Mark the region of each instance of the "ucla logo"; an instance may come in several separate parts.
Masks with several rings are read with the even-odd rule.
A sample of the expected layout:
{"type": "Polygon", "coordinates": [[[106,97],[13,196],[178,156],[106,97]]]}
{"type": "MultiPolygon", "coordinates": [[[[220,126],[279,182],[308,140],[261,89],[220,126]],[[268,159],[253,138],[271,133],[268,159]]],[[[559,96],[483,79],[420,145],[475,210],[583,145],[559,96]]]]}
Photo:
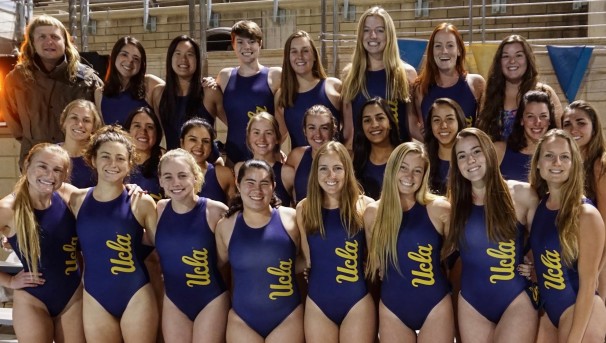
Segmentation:
{"type": "Polygon", "coordinates": [[[544,285],[546,289],[553,289],[562,290],[566,287],[563,275],[560,254],[555,250],[550,251],[546,249],[545,254],[541,254],[541,262],[547,269],[547,273],[543,273],[542,275],[544,279],[544,285]]]}
{"type": "Polygon", "coordinates": [[[271,275],[278,277],[278,284],[270,284],[270,290],[275,290],[268,295],[271,300],[275,300],[279,297],[284,297],[289,296],[293,294],[293,286],[291,273],[292,269],[292,259],[288,259],[287,261],[280,261],[279,267],[268,267],[267,272],[271,275]]]}
{"type": "Polygon", "coordinates": [[[266,106],[256,106],[255,111],[248,111],[248,113],[247,114],[249,119],[253,117],[256,114],[262,112],[269,112],[266,106]]]}
{"type": "Polygon", "coordinates": [[[208,253],[207,249],[202,249],[202,251],[194,249],[192,255],[192,256],[182,256],[182,262],[187,265],[193,267],[193,273],[186,273],[185,275],[187,280],[186,283],[188,287],[201,286],[205,286],[210,284],[211,282],[208,264],[208,253]]]}
{"type": "Polygon", "coordinates": [[[412,275],[416,277],[411,282],[414,287],[421,285],[431,286],[435,283],[431,256],[433,248],[431,244],[426,245],[428,246],[419,245],[417,252],[408,252],[408,258],[415,262],[419,262],[419,270],[412,270],[412,275]]]}
{"type": "Polygon", "coordinates": [[[486,250],[488,256],[501,260],[498,267],[489,267],[492,274],[490,277],[490,282],[494,284],[498,281],[512,280],[515,274],[514,270],[515,268],[515,243],[512,239],[507,242],[499,242],[498,249],[490,248],[486,250]]]}
{"type": "Polygon", "coordinates": [[[62,250],[68,254],[68,257],[65,262],[66,267],[64,271],[65,275],[69,275],[74,272],[78,271],[77,261],[76,256],[77,258],[77,249],[76,251],[78,239],[77,237],[72,237],[70,243],[63,245],[62,250]]]}
{"type": "Polygon", "coordinates": [[[118,252],[118,258],[111,258],[109,262],[113,265],[111,268],[111,273],[115,275],[119,273],[130,273],[134,272],[136,268],[135,269],[133,258],[131,246],[131,238],[130,234],[124,235],[120,235],[118,234],[115,242],[110,240],[106,240],[106,246],[114,251],[118,252]]]}
{"type": "Polygon", "coordinates": [[[336,282],[343,283],[343,281],[350,282],[356,282],[359,278],[357,269],[358,245],[357,241],[349,242],[351,241],[345,241],[345,248],[336,248],[335,251],[336,255],[344,259],[344,266],[338,266],[337,271],[336,282]]]}
{"type": "Polygon", "coordinates": [[[466,128],[467,127],[472,127],[473,125],[473,118],[469,117],[465,117],[466,128]]]}
{"type": "Polygon", "coordinates": [[[398,101],[391,100],[387,101],[387,102],[395,118],[396,124],[400,123],[399,122],[398,101]]]}

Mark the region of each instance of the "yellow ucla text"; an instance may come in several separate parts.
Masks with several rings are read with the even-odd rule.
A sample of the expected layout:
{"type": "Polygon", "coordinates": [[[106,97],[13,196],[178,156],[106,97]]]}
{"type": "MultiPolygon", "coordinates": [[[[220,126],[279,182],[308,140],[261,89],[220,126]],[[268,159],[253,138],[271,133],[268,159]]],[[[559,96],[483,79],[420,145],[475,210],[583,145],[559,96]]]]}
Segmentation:
{"type": "Polygon", "coordinates": [[[247,114],[249,119],[251,118],[256,114],[262,112],[268,112],[268,110],[266,106],[256,106],[255,109],[255,111],[248,111],[248,113],[247,114]]]}
{"type": "Polygon", "coordinates": [[[209,285],[211,282],[208,264],[208,252],[205,248],[200,251],[195,249],[193,251],[192,256],[182,256],[182,262],[187,265],[193,267],[193,273],[186,273],[185,275],[187,280],[186,283],[188,287],[193,287],[197,285],[204,286],[209,285]]]}
{"type": "Polygon", "coordinates": [[[431,244],[426,245],[428,246],[419,245],[417,252],[412,251],[408,253],[408,258],[415,262],[419,262],[419,270],[412,270],[412,275],[415,276],[411,282],[414,287],[421,285],[431,286],[435,283],[431,256],[433,248],[431,244]]]}
{"type": "Polygon", "coordinates": [[[359,279],[357,267],[358,249],[358,241],[345,241],[345,248],[336,248],[335,251],[336,255],[344,259],[344,266],[337,266],[337,272],[336,281],[341,284],[344,281],[351,282],[355,282],[359,279]]]}
{"type": "Polygon", "coordinates": [[[112,274],[116,275],[119,273],[131,273],[135,271],[131,245],[131,234],[123,235],[119,235],[118,233],[116,241],[107,240],[106,243],[107,247],[117,252],[118,252],[118,258],[111,258],[109,262],[113,265],[111,269],[112,274]]]}
{"type": "Polygon", "coordinates": [[[292,266],[293,263],[291,258],[286,261],[280,261],[279,267],[268,267],[267,272],[271,275],[278,277],[278,284],[270,284],[270,289],[273,290],[269,295],[270,300],[275,300],[279,297],[284,297],[289,296],[293,294],[292,266]]]}
{"type": "Polygon", "coordinates": [[[544,278],[544,285],[546,289],[553,289],[562,290],[566,287],[563,275],[560,254],[555,250],[550,251],[546,249],[545,254],[541,254],[541,262],[547,269],[547,273],[543,273],[542,275],[544,278]]]}
{"type": "Polygon", "coordinates": [[[515,243],[512,239],[506,242],[499,242],[498,249],[490,248],[486,250],[488,256],[499,259],[499,266],[489,267],[492,274],[490,277],[490,282],[494,284],[498,281],[512,280],[515,275],[515,261],[516,255],[515,248],[515,243]]]}
{"type": "Polygon", "coordinates": [[[77,261],[76,256],[77,258],[77,246],[78,238],[74,236],[71,238],[71,242],[63,245],[62,250],[68,254],[68,257],[65,262],[66,267],[64,271],[65,275],[69,275],[74,272],[78,271],[77,261]]]}
{"type": "Polygon", "coordinates": [[[390,100],[389,99],[388,104],[395,118],[396,122],[396,124],[399,123],[399,119],[398,105],[398,101],[390,100]]]}

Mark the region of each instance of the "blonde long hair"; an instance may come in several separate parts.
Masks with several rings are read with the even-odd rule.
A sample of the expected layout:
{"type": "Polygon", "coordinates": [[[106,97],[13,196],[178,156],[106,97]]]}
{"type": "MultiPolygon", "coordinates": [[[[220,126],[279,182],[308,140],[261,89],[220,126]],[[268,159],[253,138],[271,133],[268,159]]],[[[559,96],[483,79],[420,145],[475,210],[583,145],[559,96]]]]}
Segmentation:
{"type": "Polygon", "coordinates": [[[41,143],[36,145],[29,151],[24,160],[23,169],[23,173],[16,184],[13,191],[15,199],[13,204],[15,231],[18,244],[22,256],[25,260],[29,271],[34,274],[36,280],[38,272],[41,253],[40,242],[40,228],[36,219],[29,191],[29,182],[27,178],[27,171],[31,164],[32,159],[40,152],[45,151],[58,155],[64,160],[64,173],[62,182],[66,181],[70,175],[71,167],[71,161],[69,155],[64,149],[57,145],[48,143],[41,143]]]}
{"type": "Polygon", "coordinates": [[[357,42],[353,53],[352,62],[349,70],[343,81],[343,90],[342,97],[345,102],[351,102],[361,92],[366,98],[370,98],[366,84],[366,72],[368,64],[368,56],[363,44],[364,27],[366,18],[373,16],[380,17],[383,21],[385,26],[386,44],[383,54],[383,62],[385,67],[387,83],[386,88],[386,99],[389,101],[399,100],[408,102],[410,97],[409,87],[404,62],[400,59],[395,25],[391,17],[386,10],[378,6],[374,6],[364,12],[359,20],[357,30],[357,42]]]}
{"type": "Polygon", "coordinates": [[[546,182],[541,176],[538,167],[539,160],[541,156],[542,147],[544,143],[557,138],[564,139],[569,146],[571,154],[571,167],[568,179],[564,183],[561,188],[561,195],[560,208],[556,217],[556,223],[560,244],[562,248],[562,257],[565,264],[570,267],[578,259],[579,251],[579,218],[583,201],[584,179],[585,179],[581,154],[576,143],[568,133],[560,129],[552,129],[545,134],[539,141],[536,149],[531,161],[531,166],[529,180],[531,185],[541,199],[547,195],[549,190],[546,182]]]}
{"type": "Polygon", "coordinates": [[[322,217],[322,202],[324,194],[322,189],[319,184],[318,173],[319,161],[322,156],[332,152],[336,153],[343,164],[345,175],[343,188],[341,192],[339,201],[340,217],[342,223],[346,229],[349,237],[353,237],[357,233],[363,228],[363,218],[358,209],[358,204],[360,197],[363,193],[361,187],[355,178],[352,161],[348,152],[344,145],[335,141],[330,141],[321,146],[312,162],[307,191],[307,197],[303,205],[303,224],[306,232],[311,233],[319,231],[323,238],[325,233],[322,217]]]}
{"type": "Polygon", "coordinates": [[[428,182],[430,171],[429,157],[423,145],[416,142],[408,142],[400,145],[392,152],[387,162],[384,177],[384,182],[376,218],[372,230],[372,237],[369,243],[369,253],[366,271],[370,279],[374,280],[378,275],[379,270],[386,270],[389,263],[401,274],[399,269],[397,249],[397,240],[403,215],[399,191],[397,183],[397,174],[404,159],[408,154],[418,154],[424,160],[424,173],[421,185],[415,194],[415,198],[418,203],[425,206],[439,197],[429,192],[428,182]]]}

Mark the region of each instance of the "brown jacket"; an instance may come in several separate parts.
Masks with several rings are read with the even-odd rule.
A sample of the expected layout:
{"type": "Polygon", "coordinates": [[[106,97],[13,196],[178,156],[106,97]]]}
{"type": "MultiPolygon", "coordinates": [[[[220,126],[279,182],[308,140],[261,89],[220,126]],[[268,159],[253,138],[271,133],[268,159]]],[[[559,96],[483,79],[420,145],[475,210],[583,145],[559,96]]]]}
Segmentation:
{"type": "Polygon", "coordinates": [[[102,87],[103,83],[93,69],[81,64],[78,69],[76,82],[70,82],[67,73],[67,61],[64,61],[48,74],[36,67],[33,81],[28,81],[23,74],[23,66],[18,65],[6,76],[0,102],[0,110],[12,134],[21,144],[19,165],[21,166],[24,157],[33,145],[43,142],[57,143],[64,141],[64,135],[59,123],[60,115],[67,104],[76,99],[83,99],[94,101],[94,92],[96,88],[102,87]]]}

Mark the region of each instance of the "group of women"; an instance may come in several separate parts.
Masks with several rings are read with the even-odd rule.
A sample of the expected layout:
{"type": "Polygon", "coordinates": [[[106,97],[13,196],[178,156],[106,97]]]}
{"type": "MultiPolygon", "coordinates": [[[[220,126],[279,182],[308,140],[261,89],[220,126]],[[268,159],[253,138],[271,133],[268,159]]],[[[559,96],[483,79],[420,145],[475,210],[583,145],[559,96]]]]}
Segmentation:
{"type": "Polygon", "coordinates": [[[530,45],[520,36],[509,36],[501,44],[487,80],[464,69],[465,46],[455,26],[443,23],[433,31],[421,75],[398,58],[394,23],[385,10],[374,6],[361,16],[352,63],[344,70],[343,81],[326,76],[313,41],[305,31],[295,32],[286,43],[283,68],[266,68],[257,61],[262,42],[259,26],[244,20],[233,26],[232,41],[240,66],[222,70],[215,83],[200,79],[199,45],[186,35],[174,39],[167,54],[167,83],[145,73],[144,48],[132,36],[119,40],[113,50],[105,88],[97,93],[96,104],[79,99],[67,105],[59,121],[67,137],[62,146],[40,143],[30,150],[14,192],[0,200],[0,230],[21,258],[25,270],[13,276],[0,272],[0,284],[14,289],[14,327],[20,342],[155,342],[159,331],[166,342],[375,342],[452,342],[457,335],[465,342],[517,341],[524,342],[603,342],[606,335],[606,271],[605,199],[606,148],[598,114],[588,102],[575,101],[564,112],[552,88],[539,82],[530,45]],[[235,178],[218,152],[213,124],[216,117],[228,124],[227,165],[234,166],[235,178]],[[279,148],[288,136],[293,148],[285,159],[279,148]],[[306,283],[296,277],[303,272],[306,283]]]}

